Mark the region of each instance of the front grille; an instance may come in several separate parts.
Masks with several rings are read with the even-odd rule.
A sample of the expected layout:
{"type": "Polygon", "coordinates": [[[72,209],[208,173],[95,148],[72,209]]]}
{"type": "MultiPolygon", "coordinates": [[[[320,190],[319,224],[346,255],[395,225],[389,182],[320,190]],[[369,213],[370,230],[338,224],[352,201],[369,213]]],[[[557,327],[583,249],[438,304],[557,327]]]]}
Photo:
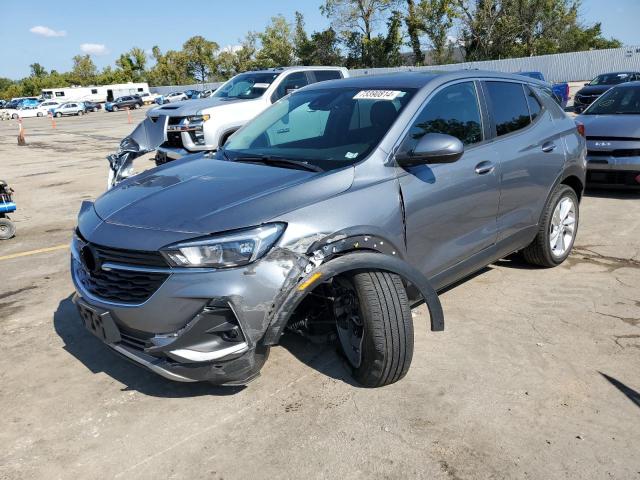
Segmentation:
{"type": "Polygon", "coordinates": [[[136,304],[146,301],[162,284],[168,276],[168,274],[162,273],[139,272],[120,270],[97,270],[90,273],[83,269],[79,279],[86,290],[93,296],[109,301],[121,303],[136,304]]]}
{"type": "Polygon", "coordinates": [[[131,250],[119,249],[101,246],[92,244],[101,263],[108,262],[129,265],[151,267],[169,267],[164,258],[159,252],[131,250]]]}
{"type": "Polygon", "coordinates": [[[640,156],[640,149],[615,149],[617,150],[606,151],[602,151],[588,150],[587,155],[590,156],[600,156],[623,157],[631,157],[640,156]]]}
{"type": "Polygon", "coordinates": [[[591,170],[587,172],[587,183],[595,184],[612,185],[633,186],[640,187],[640,171],[619,171],[597,170],[591,170]]]}
{"type": "Polygon", "coordinates": [[[177,148],[182,148],[183,146],[182,142],[181,133],[179,132],[168,132],[167,135],[167,142],[165,142],[165,145],[170,147],[177,148]]]}

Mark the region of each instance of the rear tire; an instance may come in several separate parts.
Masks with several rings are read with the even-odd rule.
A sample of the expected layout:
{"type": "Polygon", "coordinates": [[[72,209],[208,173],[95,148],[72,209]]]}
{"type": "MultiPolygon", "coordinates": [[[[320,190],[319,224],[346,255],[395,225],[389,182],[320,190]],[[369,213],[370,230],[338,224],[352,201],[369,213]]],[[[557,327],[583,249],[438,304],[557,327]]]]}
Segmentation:
{"type": "Polygon", "coordinates": [[[37,113],[37,117],[43,117],[43,113],[39,112],[37,113]]]}
{"type": "Polygon", "coordinates": [[[398,275],[379,271],[369,271],[341,277],[336,280],[348,289],[350,284],[356,297],[358,319],[344,329],[344,319],[337,318],[340,345],[351,367],[354,378],[361,384],[368,387],[379,387],[397,382],[405,376],[410,366],[413,354],[414,339],[412,315],[404,285],[398,275]],[[349,340],[345,340],[345,333],[351,328],[360,330],[361,340],[358,348],[353,345],[358,343],[356,334],[349,340]],[[354,361],[354,351],[359,354],[359,361],[354,361]],[[350,348],[351,352],[344,351],[350,348]]]}
{"type": "Polygon", "coordinates": [[[15,234],[16,229],[14,224],[7,218],[0,218],[0,240],[6,240],[12,238],[15,234]]]}
{"type": "Polygon", "coordinates": [[[524,259],[531,264],[546,267],[554,267],[561,264],[569,255],[573,247],[578,230],[579,220],[579,204],[576,192],[569,186],[561,184],[556,189],[547,203],[540,222],[538,233],[533,242],[522,251],[524,259]],[[563,215],[562,206],[565,210],[570,204],[573,208],[565,220],[553,215],[563,215]],[[551,244],[557,245],[562,242],[562,248],[553,248],[551,244]],[[559,231],[555,223],[560,225],[559,231]]]}
{"type": "Polygon", "coordinates": [[[19,115],[14,113],[15,114],[12,114],[11,118],[14,119],[18,119],[19,117],[19,115]]]}
{"type": "Polygon", "coordinates": [[[81,116],[85,113],[83,111],[78,111],[78,116],[81,116]]]}
{"type": "Polygon", "coordinates": [[[55,117],[59,118],[63,115],[62,114],[58,112],[58,113],[55,114],[55,117]]]}
{"type": "Polygon", "coordinates": [[[134,106],[134,109],[139,109],[140,107],[140,105],[136,103],[134,106]]]}

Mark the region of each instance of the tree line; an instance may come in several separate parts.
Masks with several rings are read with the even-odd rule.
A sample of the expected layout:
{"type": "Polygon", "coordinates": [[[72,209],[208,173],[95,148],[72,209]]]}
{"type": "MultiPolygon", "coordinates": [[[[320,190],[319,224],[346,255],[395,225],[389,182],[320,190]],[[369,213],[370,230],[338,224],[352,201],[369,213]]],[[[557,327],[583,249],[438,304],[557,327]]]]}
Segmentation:
{"type": "Polygon", "coordinates": [[[89,55],[75,55],[70,72],[47,71],[40,63],[31,64],[31,75],[16,81],[0,77],[0,98],[37,95],[44,88],[146,81],[151,85],[176,85],[225,80],[240,72],[286,65],[341,65],[350,68],[394,67],[404,65],[434,65],[468,61],[475,61],[620,47],[619,40],[603,38],[600,23],[585,25],[580,18],[581,0],[323,0],[319,8],[330,24],[322,31],[308,32],[302,12],[296,12],[291,20],[282,15],[273,16],[262,32],[248,32],[237,46],[221,48],[219,44],[202,36],[193,36],[185,42],[180,50],[162,51],[157,45],[149,52],[137,47],[121,54],[114,64],[99,71],[89,55]]]}

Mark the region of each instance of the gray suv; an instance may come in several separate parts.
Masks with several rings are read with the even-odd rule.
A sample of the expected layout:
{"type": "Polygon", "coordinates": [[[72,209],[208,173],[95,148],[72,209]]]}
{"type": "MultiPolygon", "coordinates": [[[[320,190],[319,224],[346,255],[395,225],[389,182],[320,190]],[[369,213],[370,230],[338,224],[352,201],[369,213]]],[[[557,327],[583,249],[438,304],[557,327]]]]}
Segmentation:
{"type": "Polygon", "coordinates": [[[571,252],[578,226],[579,204],[585,180],[585,138],[538,81],[520,76],[475,71],[440,74],[408,73],[346,79],[313,84],[286,96],[239,130],[218,153],[193,155],[128,178],[96,200],[82,205],[72,246],[71,272],[78,293],[74,298],[86,327],[120,354],[169,379],[180,381],[210,381],[217,384],[244,384],[257,375],[269,352],[286,331],[336,340],[358,383],[374,387],[396,382],[407,373],[413,354],[412,306],[427,303],[432,331],[444,329],[442,310],[436,292],[503,257],[518,251],[532,264],[550,268],[563,262],[571,252]]]}

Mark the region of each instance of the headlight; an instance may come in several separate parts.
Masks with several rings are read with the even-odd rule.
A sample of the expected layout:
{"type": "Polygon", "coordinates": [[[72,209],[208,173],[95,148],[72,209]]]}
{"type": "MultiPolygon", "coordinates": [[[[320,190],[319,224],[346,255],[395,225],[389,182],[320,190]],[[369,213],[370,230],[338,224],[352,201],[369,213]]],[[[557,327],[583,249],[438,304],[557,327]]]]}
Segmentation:
{"type": "Polygon", "coordinates": [[[187,119],[189,122],[189,124],[202,123],[209,120],[211,115],[207,114],[203,114],[205,115],[200,115],[188,116],[187,119]]]}
{"type": "Polygon", "coordinates": [[[272,223],[247,230],[174,245],[165,248],[161,252],[171,265],[179,267],[194,267],[227,268],[240,266],[249,264],[260,258],[270,250],[285,229],[285,224],[279,223],[272,223]]]}

